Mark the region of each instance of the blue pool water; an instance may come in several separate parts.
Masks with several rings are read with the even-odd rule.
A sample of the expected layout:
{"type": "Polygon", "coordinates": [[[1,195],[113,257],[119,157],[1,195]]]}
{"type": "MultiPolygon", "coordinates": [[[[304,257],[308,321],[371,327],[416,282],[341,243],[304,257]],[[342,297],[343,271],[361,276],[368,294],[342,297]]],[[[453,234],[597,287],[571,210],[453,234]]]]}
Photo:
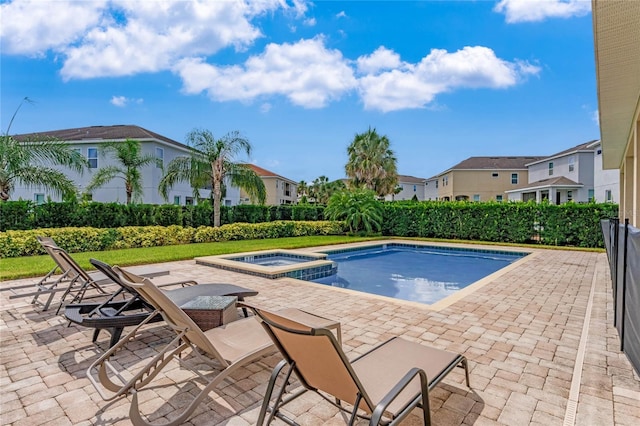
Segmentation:
{"type": "Polygon", "coordinates": [[[314,280],[313,282],[411,301],[432,304],[442,299],[523,257],[526,253],[518,253],[494,251],[454,249],[398,244],[390,244],[385,246],[333,253],[329,253],[329,259],[337,263],[337,274],[314,280]]]}

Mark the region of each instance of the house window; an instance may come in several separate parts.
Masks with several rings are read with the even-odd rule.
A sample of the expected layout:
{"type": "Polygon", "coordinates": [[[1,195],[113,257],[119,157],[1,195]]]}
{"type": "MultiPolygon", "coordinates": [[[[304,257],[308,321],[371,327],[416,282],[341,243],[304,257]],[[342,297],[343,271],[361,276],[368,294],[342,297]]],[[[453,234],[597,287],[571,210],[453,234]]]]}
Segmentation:
{"type": "Polygon", "coordinates": [[[194,202],[193,197],[185,197],[185,205],[190,206],[194,204],[194,202]]]}
{"type": "Polygon", "coordinates": [[[164,166],[164,149],[162,148],[155,148],[156,166],[156,168],[161,168],[161,170],[164,166]]]}
{"type": "Polygon", "coordinates": [[[567,202],[572,201],[573,197],[573,195],[572,191],[567,191],[567,202]]]}
{"type": "Polygon", "coordinates": [[[480,195],[478,194],[474,194],[473,197],[473,201],[475,202],[479,202],[480,200],[480,195]]]}
{"type": "Polygon", "coordinates": [[[595,201],[594,189],[589,189],[588,192],[588,198],[589,202],[591,202],[595,201]]]}
{"type": "Polygon", "coordinates": [[[34,200],[37,205],[44,204],[45,200],[45,195],[42,193],[35,193],[34,196],[34,200]]]}
{"type": "Polygon", "coordinates": [[[511,176],[511,183],[514,184],[518,184],[518,173],[512,173],[511,176]]]}
{"type": "Polygon", "coordinates": [[[97,148],[87,148],[87,159],[89,164],[89,168],[94,169],[98,168],[98,152],[97,148]]]}
{"type": "Polygon", "coordinates": [[[493,172],[492,174],[492,178],[496,178],[499,177],[499,173],[497,172],[493,172]]]}
{"type": "Polygon", "coordinates": [[[446,177],[443,177],[443,186],[448,186],[448,176],[444,176],[446,177]]]}
{"type": "Polygon", "coordinates": [[[496,195],[496,201],[498,202],[502,202],[503,200],[503,195],[496,195]]]}
{"type": "Polygon", "coordinates": [[[602,154],[602,150],[600,149],[598,149],[596,153],[598,154],[596,155],[601,155],[602,154]]]}
{"type": "Polygon", "coordinates": [[[174,196],[173,204],[176,205],[180,205],[180,196],[174,196]]]}
{"type": "Polygon", "coordinates": [[[232,205],[232,201],[227,199],[226,198],[225,203],[224,201],[225,206],[230,207],[232,205]]]}
{"type": "Polygon", "coordinates": [[[439,181],[437,179],[435,182],[435,188],[438,188],[439,181]]]}
{"type": "Polygon", "coordinates": [[[575,171],[574,170],[575,158],[574,156],[570,156],[568,160],[569,168],[569,172],[575,171]]]}
{"type": "Polygon", "coordinates": [[[417,187],[415,184],[413,187],[413,191],[416,192],[417,191],[417,187]]]}
{"type": "Polygon", "coordinates": [[[553,162],[549,162],[548,167],[548,174],[549,176],[553,175],[553,169],[554,165],[553,162]]]}
{"type": "Polygon", "coordinates": [[[612,191],[610,190],[605,190],[605,198],[606,202],[611,202],[612,200],[612,191]]]}

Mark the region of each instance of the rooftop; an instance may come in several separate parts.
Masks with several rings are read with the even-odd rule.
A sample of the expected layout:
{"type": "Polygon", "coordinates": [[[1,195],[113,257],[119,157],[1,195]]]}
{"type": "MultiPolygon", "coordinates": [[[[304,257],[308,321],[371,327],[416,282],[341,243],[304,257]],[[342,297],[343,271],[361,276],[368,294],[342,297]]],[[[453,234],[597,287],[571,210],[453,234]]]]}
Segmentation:
{"type": "Polygon", "coordinates": [[[542,159],[547,157],[529,156],[494,156],[492,157],[471,157],[457,164],[440,174],[441,175],[453,170],[527,170],[526,164],[528,164],[542,159]]]}
{"type": "MultiPolygon", "coordinates": [[[[640,425],[640,380],[620,350],[620,343],[613,325],[611,286],[606,253],[562,250],[533,250],[527,261],[494,277],[475,292],[436,312],[429,307],[286,279],[274,280],[219,270],[186,261],[163,264],[176,278],[192,278],[202,282],[229,282],[260,291],[251,301],[269,308],[296,307],[341,321],[344,350],[351,359],[394,336],[465,354],[470,363],[471,391],[465,387],[462,371],[454,371],[429,393],[434,425],[640,425]]],[[[92,330],[69,324],[52,309],[43,313],[26,298],[10,299],[8,288],[23,284],[27,292],[37,280],[33,278],[0,283],[0,327],[2,342],[0,347],[1,423],[8,425],[128,424],[129,399],[104,402],[84,375],[87,368],[106,348],[109,339],[104,332],[95,344],[91,342],[92,330]]],[[[245,426],[254,424],[272,367],[279,361],[278,355],[270,355],[239,370],[211,393],[189,419],[190,426],[219,424],[245,426]]],[[[140,392],[142,411],[156,421],[171,417],[184,401],[180,395],[203,385],[174,361],[154,379],[155,386],[140,392]]],[[[345,424],[338,411],[312,393],[287,406],[291,417],[304,425],[330,425],[345,424]]],[[[155,347],[172,336],[161,322],[149,325],[143,341],[134,344],[137,350],[128,354],[128,360],[147,359],[155,347]]],[[[422,423],[413,415],[402,423],[409,426],[422,423]]]]}

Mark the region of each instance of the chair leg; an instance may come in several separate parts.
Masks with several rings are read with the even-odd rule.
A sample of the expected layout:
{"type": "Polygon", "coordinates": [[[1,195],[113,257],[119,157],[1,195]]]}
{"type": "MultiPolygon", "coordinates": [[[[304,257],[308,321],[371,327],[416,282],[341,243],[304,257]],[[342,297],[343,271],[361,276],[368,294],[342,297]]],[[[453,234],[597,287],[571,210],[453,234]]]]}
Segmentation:
{"type": "MultiPolygon", "coordinates": [[[[258,426],[263,426],[266,414],[276,381],[278,376],[281,371],[287,364],[286,360],[281,360],[276,366],[272,372],[265,394],[262,405],[259,415],[257,423],[258,426]]],[[[274,409],[272,410],[272,414],[269,421],[271,421],[275,412],[276,406],[274,402],[274,409]]],[[[285,388],[287,381],[284,382],[282,389],[285,388]]],[[[286,379],[290,376],[292,368],[290,370],[286,379]]]]}

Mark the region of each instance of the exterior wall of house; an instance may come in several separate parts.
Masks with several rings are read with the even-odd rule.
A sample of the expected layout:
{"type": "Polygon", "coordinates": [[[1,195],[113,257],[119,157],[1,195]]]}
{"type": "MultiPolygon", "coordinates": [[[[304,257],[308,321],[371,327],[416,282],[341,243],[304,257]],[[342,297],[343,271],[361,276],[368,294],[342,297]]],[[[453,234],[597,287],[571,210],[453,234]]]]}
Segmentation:
{"type": "MultiPolygon", "coordinates": [[[[138,202],[153,204],[178,204],[183,205],[197,202],[193,197],[193,191],[188,183],[178,183],[169,191],[168,200],[164,200],[158,191],[158,186],[163,174],[163,169],[157,164],[151,164],[144,167],[141,171],[142,176],[143,196],[138,202]]],[[[82,155],[90,159],[91,163],[97,167],[80,174],[65,168],[57,167],[75,182],[80,194],[84,192],[93,175],[98,169],[112,165],[121,165],[111,154],[105,156],[100,149],[103,140],[69,141],[70,148],[79,150],[82,155]]],[[[173,159],[182,155],[188,155],[188,151],[175,145],[156,140],[141,140],[142,155],[150,154],[157,157],[157,161],[165,166],[173,159]]],[[[92,192],[91,200],[101,202],[126,202],[126,193],[123,179],[116,178],[92,192]]],[[[13,200],[21,199],[45,202],[49,199],[60,202],[62,198],[42,188],[30,188],[23,186],[17,186],[11,194],[13,200]]],[[[209,190],[200,190],[200,196],[205,199],[211,195],[209,190]]]]}
{"type": "Polygon", "coordinates": [[[425,200],[438,200],[438,178],[434,178],[430,179],[427,179],[425,183],[425,200]]]}
{"type": "Polygon", "coordinates": [[[620,200],[620,173],[618,169],[607,170],[603,169],[603,162],[601,145],[597,145],[595,148],[594,157],[594,193],[596,202],[609,202],[618,203],[620,200]]]}
{"type": "Polygon", "coordinates": [[[507,197],[504,192],[528,181],[528,170],[512,170],[500,169],[498,170],[453,170],[439,176],[438,199],[442,200],[495,201],[505,201],[507,197]],[[512,174],[514,179],[512,183],[512,174]]]}
{"type": "MultiPolygon", "coordinates": [[[[277,176],[260,176],[265,186],[266,194],[265,204],[268,205],[295,204],[297,201],[297,184],[287,179],[277,176]]],[[[240,194],[241,204],[247,204],[251,203],[248,194],[244,191],[240,189],[240,194]]]]}
{"type": "Polygon", "coordinates": [[[403,189],[397,194],[389,195],[385,196],[385,201],[389,201],[396,200],[394,201],[412,200],[415,195],[419,201],[425,201],[425,186],[424,182],[405,182],[401,181],[397,184],[403,189]]]}

